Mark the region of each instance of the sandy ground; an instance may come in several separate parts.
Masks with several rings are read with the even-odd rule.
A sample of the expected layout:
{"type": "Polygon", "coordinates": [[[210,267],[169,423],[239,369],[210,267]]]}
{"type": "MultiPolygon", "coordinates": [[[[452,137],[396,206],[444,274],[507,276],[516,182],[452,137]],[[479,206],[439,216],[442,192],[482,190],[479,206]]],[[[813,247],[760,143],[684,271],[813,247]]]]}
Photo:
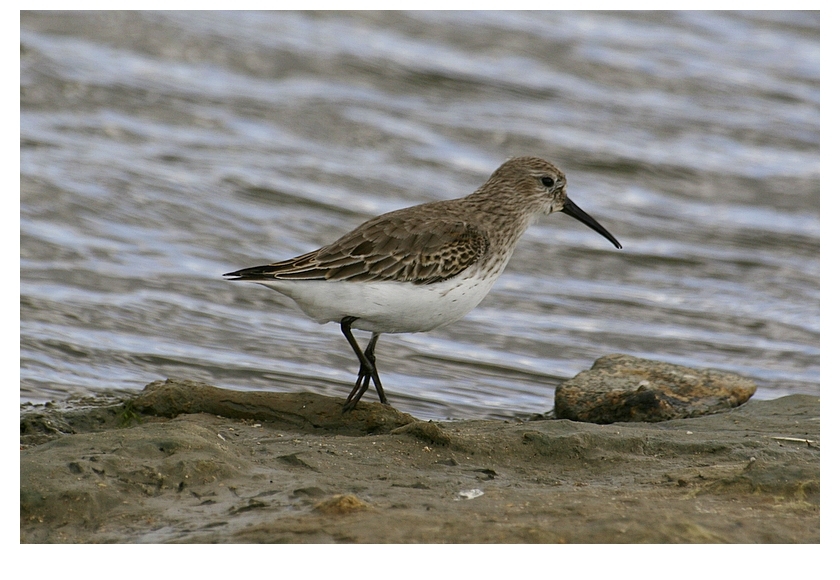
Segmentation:
{"type": "Polygon", "coordinates": [[[361,403],[355,412],[341,414],[341,400],[310,394],[236,393],[188,382],[172,381],[151,386],[141,395],[83,400],[64,405],[21,407],[21,542],[762,542],[820,542],[819,397],[800,395],[750,402],[734,410],[708,416],[655,423],[588,424],[566,420],[422,422],[378,403],[361,403]]]}

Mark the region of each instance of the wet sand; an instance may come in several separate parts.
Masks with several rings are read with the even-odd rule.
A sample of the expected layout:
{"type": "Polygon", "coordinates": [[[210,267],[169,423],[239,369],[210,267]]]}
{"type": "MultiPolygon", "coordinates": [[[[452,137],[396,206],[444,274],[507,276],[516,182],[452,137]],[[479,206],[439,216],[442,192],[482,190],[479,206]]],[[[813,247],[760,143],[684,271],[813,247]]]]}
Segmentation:
{"type": "Polygon", "coordinates": [[[796,395],[769,401],[750,401],[736,409],[707,416],[654,423],[589,424],[567,420],[422,422],[378,403],[360,403],[356,412],[341,414],[342,400],[306,393],[230,392],[183,380],[149,386],[143,394],[82,400],[60,405],[21,407],[21,542],[658,542],[815,543],[820,541],[819,397],[796,395]]]}

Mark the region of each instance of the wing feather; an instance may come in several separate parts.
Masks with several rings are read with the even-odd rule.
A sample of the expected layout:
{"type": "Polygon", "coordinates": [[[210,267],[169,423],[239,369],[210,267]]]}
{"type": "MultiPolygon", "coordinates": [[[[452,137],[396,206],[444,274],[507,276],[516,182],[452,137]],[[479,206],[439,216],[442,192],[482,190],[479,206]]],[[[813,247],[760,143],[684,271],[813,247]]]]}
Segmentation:
{"type": "Polygon", "coordinates": [[[442,219],[432,220],[420,213],[399,210],[373,219],[323,248],[281,262],[249,268],[226,274],[244,280],[278,279],[363,281],[372,279],[427,284],[448,279],[458,274],[481,258],[489,247],[489,238],[485,233],[464,221],[448,219],[444,214],[442,219]]]}

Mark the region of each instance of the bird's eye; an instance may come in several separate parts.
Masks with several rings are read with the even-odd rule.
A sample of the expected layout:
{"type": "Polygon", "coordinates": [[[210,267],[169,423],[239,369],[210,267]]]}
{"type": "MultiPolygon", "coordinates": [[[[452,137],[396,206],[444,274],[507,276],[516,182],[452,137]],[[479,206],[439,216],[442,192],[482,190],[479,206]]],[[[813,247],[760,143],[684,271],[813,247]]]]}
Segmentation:
{"type": "Polygon", "coordinates": [[[550,188],[554,186],[555,182],[551,177],[546,176],[541,178],[541,182],[545,187],[550,188]]]}

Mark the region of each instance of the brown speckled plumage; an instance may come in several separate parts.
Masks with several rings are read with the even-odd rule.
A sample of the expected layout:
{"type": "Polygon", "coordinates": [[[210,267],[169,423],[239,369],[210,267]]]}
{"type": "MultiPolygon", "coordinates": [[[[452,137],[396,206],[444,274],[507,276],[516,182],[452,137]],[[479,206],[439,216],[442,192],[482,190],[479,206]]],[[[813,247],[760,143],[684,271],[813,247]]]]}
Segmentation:
{"type": "Polygon", "coordinates": [[[567,197],[565,175],[551,163],[535,157],[519,157],[503,163],[478,190],[465,198],[428,203],[391,212],[371,219],[327,246],[287,260],[225,274],[235,279],[261,283],[291,297],[311,317],[321,322],[338,322],[361,364],[356,384],[345,404],[345,410],[353,409],[373,378],[381,403],[387,402],[375,365],[374,349],[380,333],[427,331],[460,319],[481,301],[505,267],[519,239],[539,215],[560,211],[569,214],[600,233],[618,247],[618,241],[567,197]],[[363,353],[352,334],[351,328],[370,330],[373,334],[367,349],[363,353]]]}
{"type": "Polygon", "coordinates": [[[564,173],[540,158],[513,158],[496,170],[484,185],[471,195],[461,199],[433,202],[391,212],[371,219],[329,245],[294,258],[271,264],[242,270],[229,274],[244,280],[255,280],[265,278],[308,280],[345,280],[361,282],[376,280],[430,284],[456,276],[471,265],[480,261],[506,260],[518,240],[536,216],[562,206],[566,199],[564,173]],[[540,180],[547,177],[553,180],[554,187],[546,187],[540,180]]]}

